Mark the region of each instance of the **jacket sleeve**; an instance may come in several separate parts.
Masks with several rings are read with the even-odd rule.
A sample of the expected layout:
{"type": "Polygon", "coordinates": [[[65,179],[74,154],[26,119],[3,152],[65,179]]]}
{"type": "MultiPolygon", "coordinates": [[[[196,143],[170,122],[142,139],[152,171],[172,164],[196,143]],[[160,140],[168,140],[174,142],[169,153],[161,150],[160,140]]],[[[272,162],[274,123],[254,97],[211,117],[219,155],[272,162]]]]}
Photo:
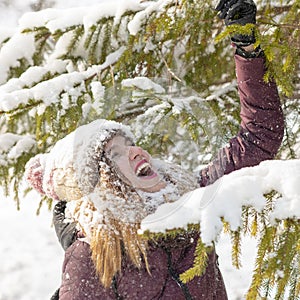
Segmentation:
{"type": "Polygon", "coordinates": [[[111,287],[106,289],[100,284],[99,278],[96,274],[96,271],[91,256],[91,252],[90,245],[77,239],[66,251],[62,271],[61,285],[59,291],[59,300],[76,300],[89,299],[93,300],[100,299],[116,299],[113,291],[111,287]]]}
{"type": "Polygon", "coordinates": [[[274,81],[266,83],[263,78],[265,71],[264,57],[248,59],[235,55],[236,71],[241,108],[240,112],[241,120],[240,128],[236,136],[229,140],[228,145],[221,149],[218,153],[216,157],[207,167],[200,171],[199,182],[201,187],[211,184],[224,175],[244,167],[253,166],[258,164],[262,161],[274,158],[281,144],[284,130],[284,120],[279,97],[277,87],[274,81]]]}

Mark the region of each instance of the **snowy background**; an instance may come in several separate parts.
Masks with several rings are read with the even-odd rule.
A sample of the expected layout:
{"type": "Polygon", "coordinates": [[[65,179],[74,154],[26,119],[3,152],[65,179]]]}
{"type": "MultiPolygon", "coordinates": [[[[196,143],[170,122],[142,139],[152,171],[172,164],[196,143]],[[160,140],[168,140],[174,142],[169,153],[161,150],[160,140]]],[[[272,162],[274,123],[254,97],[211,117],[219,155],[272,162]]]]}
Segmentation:
{"type": "MultiPolygon", "coordinates": [[[[52,213],[43,207],[39,216],[35,215],[39,202],[39,197],[35,192],[31,192],[26,198],[21,201],[21,209],[18,211],[14,202],[0,195],[0,216],[2,240],[0,246],[0,258],[1,262],[0,269],[0,300],[38,300],[49,299],[60,283],[61,268],[64,254],[62,249],[58,242],[51,223],[52,213]]],[[[246,237],[242,245],[242,256],[241,260],[243,267],[238,270],[231,266],[231,250],[228,238],[222,234],[217,245],[217,252],[219,256],[220,267],[222,271],[230,300],[243,299],[243,294],[247,291],[251,278],[251,271],[253,267],[253,258],[255,257],[256,245],[254,240],[246,237]]],[[[34,1],[25,0],[5,1],[0,1],[0,40],[10,35],[17,27],[17,22],[24,12],[32,11],[34,1]]],[[[74,6],[87,6],[108,0],[84,0],[80,1],[72,0],[56,1],[44,1],[56,8],[66,8],[74,6]]]]}

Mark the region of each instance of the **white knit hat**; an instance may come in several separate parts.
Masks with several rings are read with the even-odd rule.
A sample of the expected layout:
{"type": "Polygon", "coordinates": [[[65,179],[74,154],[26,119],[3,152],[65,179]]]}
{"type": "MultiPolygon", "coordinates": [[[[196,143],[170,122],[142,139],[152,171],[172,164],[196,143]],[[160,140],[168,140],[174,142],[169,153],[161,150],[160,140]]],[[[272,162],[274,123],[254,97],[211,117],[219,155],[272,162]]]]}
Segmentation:
{"type": "Polygon", "coordinates": [[[62,139],[57,142],[49,153],[37,155],[29,160],[26,165],[25,176],[28,183],[40,193],[45,195],[55,200],[64,200],[69,201],[78,199],[92,191],[96,185],[99,179],[99,163],[106,144],[112,137],[119,133],[129,138],[134,142],[134,137],[129,128],[129,127],[116,122],[101,119],[79,127],[74,131],[62,139]]]}

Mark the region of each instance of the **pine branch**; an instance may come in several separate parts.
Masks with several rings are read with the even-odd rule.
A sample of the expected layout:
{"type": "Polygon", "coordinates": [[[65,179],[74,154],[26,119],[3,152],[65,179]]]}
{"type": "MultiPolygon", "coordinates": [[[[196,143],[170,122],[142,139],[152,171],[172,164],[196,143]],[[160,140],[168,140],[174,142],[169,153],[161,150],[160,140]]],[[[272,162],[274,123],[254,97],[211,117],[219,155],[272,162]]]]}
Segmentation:
{"type": "Polygon", "coordinates": [[[183,283],[187,283],[197,276],[199,277],[200,276],[205,272],[207,264],[208,257],[208,253],[213,250],[211,249],[213,248],[205,246],[199,238],[195,252],[195,256],[194,263],[193,267],[184,272],[184,273],[180,274],[180,279],[183,283]]]}

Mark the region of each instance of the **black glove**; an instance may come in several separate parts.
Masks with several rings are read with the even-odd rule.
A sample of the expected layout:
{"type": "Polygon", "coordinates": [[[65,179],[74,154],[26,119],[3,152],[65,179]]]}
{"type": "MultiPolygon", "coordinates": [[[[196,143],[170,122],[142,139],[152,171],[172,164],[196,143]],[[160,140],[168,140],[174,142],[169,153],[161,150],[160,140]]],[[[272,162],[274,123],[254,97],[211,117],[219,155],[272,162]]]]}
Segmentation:
{"type": "MultiPolygon", "coordinates": [[[[218,13],[219,18],[224,19],[225,24],[226,26],[231,25],[245,25],[250,23],[255,24],[256,22],[256,13],[257,11],[255,3],[251,0],[221,0],[217,6],[215,10],[219,12],[218,13]]],[[[247,46],[251,44],[255,43],[255,38],[253,30],[252,34],[248,35],[236,34],[231,37],[232,42],[237,46],[247,46]]]]}
{"type": "Polygon", "coordinates": [[[59,289],[57,289],[50,299],[51,300],[59,300],[59,289]]]}
{"type": "Polygon", "coordinates": [[[77,234],[76,223],[74,222],[66,223],[64,222],[65,218],[65,215],[66,201],[60,201],[54,206],[53,215],[53,222],[58,239],[64,250],[65,250],[76,240],[77,234]]]}

